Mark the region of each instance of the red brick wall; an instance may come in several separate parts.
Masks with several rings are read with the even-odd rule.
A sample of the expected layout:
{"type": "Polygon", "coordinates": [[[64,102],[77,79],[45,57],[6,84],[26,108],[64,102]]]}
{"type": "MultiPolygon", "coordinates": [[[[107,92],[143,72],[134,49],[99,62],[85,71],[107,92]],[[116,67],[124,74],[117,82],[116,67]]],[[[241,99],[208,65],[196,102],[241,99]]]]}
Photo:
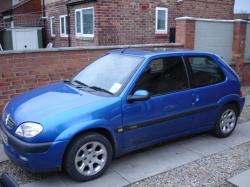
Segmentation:
{"type": "MultiPolygon", "coordinates": [[[[70,17],[72,42],[72,46],[97,45],[110,45],[156,43],[168,42],[168,35],[159,35],[155,34],[155,10],[156,6],[169,8],[168,28],[175,27],[175,17],[190,16],[205,18],[232,19],[233,15],[234,0],[185,0],[181,3],[176,3],[176,0],[140,0],[136,1],[132,0],[125,1],[117,0],[99,0],[94,3],[85,3],[81,5],[74,6],[70,8],[70,17]],[[86,41],[75,37],[75,9],[92,6],[95,8],[95,35],[94,39],[86,41]]],[[[48,17],[55,16],[57,32],[55,38],[51,38],[50,35],[49,26],[50,22],[48,22],[47,27],[48,37],[57,47],[68,46],[68,40],[64,38],[59,38],[59,15],[66,14],[66,8],[64,0],[59,0],[55,3],[49,4],[46,5],[46,12],[48,17]]]]}
{"type": "MultiPolygon", "coordinates": [[[[15,53],[0,53],[0,111],[5,103],[12,98],[12,97],[36,87],[50,83],[56,81],[69,78],[95,59],[112,48],[103,48],[101,49],[68,49],[57,51],[54,49],[56,51],[43,50],[37,52],[15,53]]],[[[177,46],[174,47],[184,47],[175,45],[177,46]]],[[[172,47],[167,45],[166,45],[166,47],[172,47]]]]}
{"type": "Polygon", "coordinates": [[[176,42],[184,45],[184,48],[190,49],[194,49],[194,44],[195,38],[194,40],[195,34],[195,22],[194,20],[190,20],[186,19],[188,20],[178,20],[178,22],[176,26],[176,42]]]}
{"type": "Polygon", "coordinates": [[[92,59],[96,58],[106,51],[101,50],[90,51],[74,51],[52,52],[35,53],[15,54],[0,55],[0,108],[2,108],[4,104],[14,96],[33,88],[53,82],[62,79],[66,79],[71,77],[76,71],[81,69],[89,63],[92,59]]]}

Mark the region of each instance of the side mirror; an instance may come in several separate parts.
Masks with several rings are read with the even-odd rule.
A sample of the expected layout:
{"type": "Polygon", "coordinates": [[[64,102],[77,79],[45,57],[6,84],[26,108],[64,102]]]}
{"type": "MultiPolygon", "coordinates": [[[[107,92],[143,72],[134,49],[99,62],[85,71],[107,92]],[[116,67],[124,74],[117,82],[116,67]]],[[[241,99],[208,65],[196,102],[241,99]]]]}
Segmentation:
{"type": "Polygon", "coordinates": [[[132,95],[128,96],[128,101],[131,102],[140,101],[144,101],[150,99],[150,97],[151,97],[149,92],[145,90],[138,90],[132,95]]]}

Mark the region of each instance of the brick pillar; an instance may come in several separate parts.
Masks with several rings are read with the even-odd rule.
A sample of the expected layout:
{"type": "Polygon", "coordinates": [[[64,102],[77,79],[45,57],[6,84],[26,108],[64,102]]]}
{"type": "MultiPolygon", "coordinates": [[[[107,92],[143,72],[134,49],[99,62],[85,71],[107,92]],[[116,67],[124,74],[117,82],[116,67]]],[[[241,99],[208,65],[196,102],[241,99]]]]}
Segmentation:
{"type": "Polygon", "coordinates": [[[243,20],[235,20],[234,23],[234,30],[233,43],[232,56],[232,60],[235,67],[235,69],[240,76],[244,85],[246,81],[244,77],[244,64],[245,48],[246,36],[247,22],[243,20]]]}
{"type": "Polygon", "coordinates": [[[184,45],[184,48],[193,49],[194,49],[195,35],[195,22],[197,22],[193,19],[188,17],[183,17],[179,18],[176,18],[176,42],[184,45]]]}

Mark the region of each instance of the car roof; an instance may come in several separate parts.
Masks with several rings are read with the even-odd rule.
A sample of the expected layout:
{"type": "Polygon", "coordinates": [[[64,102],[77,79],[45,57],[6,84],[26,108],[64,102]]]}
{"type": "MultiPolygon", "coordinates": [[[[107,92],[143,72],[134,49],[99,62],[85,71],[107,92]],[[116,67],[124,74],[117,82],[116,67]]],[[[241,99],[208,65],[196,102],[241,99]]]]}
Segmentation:
{"type": "Polygon", "coordinates": [[[216,55],[214,54],[209,52],[197,51],[188,49],[174,48],[149,48],[145,50],[146,49],[140,49],[127,48],[123,49],[119,49],[110,51],[110,53],[121,54],[135,56],[144,57],[148,58],[160,55],[169,55],[173,54],[180,55],[188,54],[197,55],[216,55]]]}

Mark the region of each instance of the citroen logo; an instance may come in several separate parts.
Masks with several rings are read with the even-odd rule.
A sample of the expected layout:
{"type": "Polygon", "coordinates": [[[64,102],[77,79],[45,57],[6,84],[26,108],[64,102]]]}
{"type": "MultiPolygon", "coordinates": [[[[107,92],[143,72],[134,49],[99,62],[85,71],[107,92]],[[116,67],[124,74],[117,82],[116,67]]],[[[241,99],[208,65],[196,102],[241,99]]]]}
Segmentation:
{"type": "Polygon", "coordinates": [[[10,114],[8,114],[5,120],[5,121],[6,126],[8,122],[10,117],[10,114]]]}

